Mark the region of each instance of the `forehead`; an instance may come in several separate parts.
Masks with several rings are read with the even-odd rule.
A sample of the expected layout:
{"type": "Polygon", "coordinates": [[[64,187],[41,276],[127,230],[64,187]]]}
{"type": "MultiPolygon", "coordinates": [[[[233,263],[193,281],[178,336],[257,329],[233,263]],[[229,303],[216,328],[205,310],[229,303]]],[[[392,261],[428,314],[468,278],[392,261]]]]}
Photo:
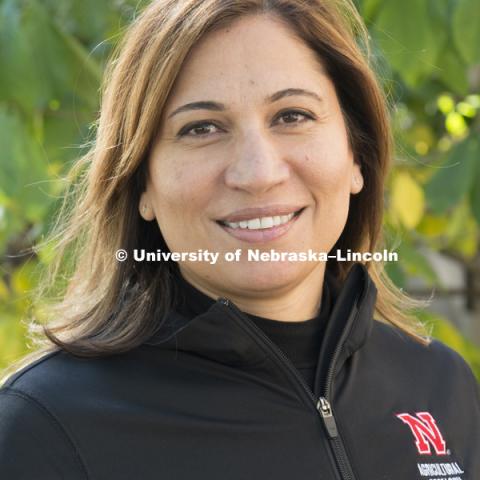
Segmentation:
{"type": "Polygon", "coordinates": [[[242,17],[227,27],[208,33],[190,52],[185,61],[173,87],[167,107],[173,103],[197,100],[201,97],[217,98],[222,97],[229,102],[240,102],[253,95],[262,98],[274,91],[293,87],[300,88],[319,89],[326,80],[326,75],[319,58],[290,28],[277,18],[263,14],[242,17]]]}

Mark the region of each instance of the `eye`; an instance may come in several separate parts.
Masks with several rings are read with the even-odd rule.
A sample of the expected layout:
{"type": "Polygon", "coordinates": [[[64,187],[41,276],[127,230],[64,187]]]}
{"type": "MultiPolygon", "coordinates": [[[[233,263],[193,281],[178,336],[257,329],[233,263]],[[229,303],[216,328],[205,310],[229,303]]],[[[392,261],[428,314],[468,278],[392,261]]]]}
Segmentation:
{"type": "Polygon", "coordinates": [[[187,136],[194,137],[204,137],[210,134],[215,133],[212,128],[219,128],[211,122],[207,121],[202,121],[204,122],[200,122],[188,124],[181,129],[177,135],[179,137],[187,136]]]}
{"type": "Polygon", "coordinates": [[[302,123],[308,120],[313,120],[314,118],[313,116],[305,112],[298,110],[286,110],[277,115],[276,119],[284,119],[283,125],[290,125],[294,126],[300,123],[302,123]],[[303,117],[303,120],[297,121],[299,117],[303,117]]]}

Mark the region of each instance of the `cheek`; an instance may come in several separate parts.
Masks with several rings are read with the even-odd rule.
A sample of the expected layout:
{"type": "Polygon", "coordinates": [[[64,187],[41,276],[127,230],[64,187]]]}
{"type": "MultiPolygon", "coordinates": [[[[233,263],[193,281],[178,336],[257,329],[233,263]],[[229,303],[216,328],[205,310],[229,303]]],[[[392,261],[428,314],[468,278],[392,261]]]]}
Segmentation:
{"type": "Polygon", "coordinates": [[[154,200],[158,207],[159,211],[169,210],[176,214],[180,212],[183,214],[198,206],[202,205],[202,200],[208,190],[208,178],[203,175],[199,175],[199,170],[186,162],[177,159],[169,164],[157,162],[152,165],[151,174],[154,200]]]}
{"type": "Polygon", "coordinates": [[[347,148],[332,148],[317,144],[303,153],[299,168],[302,173],[302,176],[308,184],[313,193],[322,197],[327,203],[331,203],[333,199],[349,198],[351,183],[351,172],[353,161],[347,148]]]}
{"type": "Polygon", "coordinates": [[[347,144],[340,139],[336,142],[332,138],[331,142],[321,142],[317,140],[309,145],[298,158],[303,158],[298,170],[304,183],[310,192],[314,206],[314,221],[316,226],[323,231],[321,247],[329,250],[337,240],[341,233],[347,220],[350,201],[351,178],[353,165],[353,158],[347,144]]]}

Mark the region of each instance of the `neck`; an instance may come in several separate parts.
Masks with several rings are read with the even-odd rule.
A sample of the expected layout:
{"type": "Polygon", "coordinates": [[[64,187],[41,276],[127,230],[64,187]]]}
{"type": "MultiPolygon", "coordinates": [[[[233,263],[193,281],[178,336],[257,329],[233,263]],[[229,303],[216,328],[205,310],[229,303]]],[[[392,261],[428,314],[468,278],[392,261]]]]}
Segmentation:
{"type": "Polygon", "coordinates": [[[212,298],[227,297],[241,310],[250,314],[269,319],[288,322],[302,321],[313,318],[317,315],[321,308],[322,291],[324,282],[325,264],[320,262],[303,281],[292,287],[275,292],[255,292],[255,296],[237,292],[218,290],[187,272],[181,271],[182,276],[193,286],[206,295],[212,298]]]}

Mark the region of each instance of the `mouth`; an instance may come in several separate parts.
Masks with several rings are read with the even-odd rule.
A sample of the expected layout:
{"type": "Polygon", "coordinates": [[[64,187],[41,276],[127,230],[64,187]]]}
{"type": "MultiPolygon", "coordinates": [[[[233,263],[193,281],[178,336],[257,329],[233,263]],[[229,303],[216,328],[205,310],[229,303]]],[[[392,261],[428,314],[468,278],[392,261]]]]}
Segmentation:
{"type": "Polygon", "coordinates": [[[248,219],[235,222],[229,222],[225,220],[216,220],[216,222],[226,233],[235,238],[250,243],[261,243],[274,240],[286,234],[296,222],[307,207],[303,207],[286,215],[270,216],[265,216],[248,219]]]}
{"type": "Polygon", "coordinates": [[[249,230],[265,230],[284,225],[291,221],[294,217],[298,217],[306,207],[303,207],[298,210],[287,215],[268,216],[264,216],[236,222],[230,222],[223,220],[217,220],[216,222],[221,225],[230,229],[249,230]]]}

